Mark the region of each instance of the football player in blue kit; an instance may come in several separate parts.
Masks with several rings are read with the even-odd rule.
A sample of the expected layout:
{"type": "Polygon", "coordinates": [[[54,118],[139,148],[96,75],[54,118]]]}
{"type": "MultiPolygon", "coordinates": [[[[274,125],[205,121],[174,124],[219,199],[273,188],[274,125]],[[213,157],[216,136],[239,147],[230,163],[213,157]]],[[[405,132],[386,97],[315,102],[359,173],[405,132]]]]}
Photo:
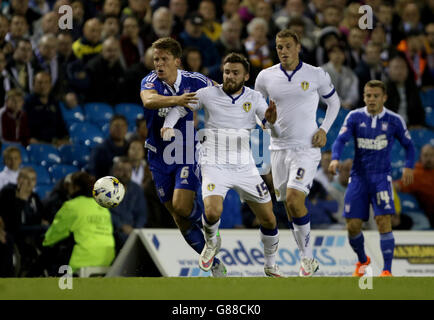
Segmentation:
{"type": "Polygon", "coordinates": [[[363,276],[365,267],[370,264],[371,258],[365,254],[364,245],[364,238],[361,230],[363,221],[369,220],[369,209],[372,204],[380,236],[380,245],[384,262],[384,267],[380,276],[392,276],[391,269],[395,243],[392,231],[391,217],[395,212],[393,198],[390,153],[396,138],[406,150],[406,162],[403,171],[402,180],[405,185],[410,184],[413,179],[413,170],[415,159],[415,153],[413,144],[405,123],[402,117],[384,107],[384,103],[387,99],[385,84],[378,80],[371,80],[364,86],[364,101],[366,106],[350,112],[347,116],[339,134],[332,148],[332,160],[329,166],[329,171],[335,174],[339,166],[339,160],[346,142],[353,137],[356,146],[355,155],[348,186],[345,196],[343,216],[346,218],[349,237],[349,243],[358,256],[358,262],[353,276],[363,276]]]}
{"type": "MultiPolygon", "coordinates": [[[[147,121],[149,134],[145,146],[148,150],[148,160],[159,198],[173,217],[185,240],[196,252],[201,253],[205,244],[205,240],[200,225],[202,210],[196,200],[196,192],[200,187],[200,182],[196,174],[195,135],[193,121],[193,115],[191,111],[176,124],[175,129],[179,130],[184,138],[181,145],[182,155],[180,162],[178,153],[173,161],[170,152],[163,152],[169,144],[178,142],[163,141],[160,135],[160,131],[170,107],[179,106],[187,107],[191,103],[196,102],[195,91],[201,88],[213,85],[212,81],[200,73],[180,70],[182,50],[180,44],[172,38],[161,38],[153,43],[153,60],[155,69],[142,79],[140,95],[145,109],[145,117],[147,121]]],[[[226,276],[226,268],[219,259],[215,259],[211,270],[214,277],[226,276]]],[[[179,152],[179,148],[174,149],[179,152]]]]}

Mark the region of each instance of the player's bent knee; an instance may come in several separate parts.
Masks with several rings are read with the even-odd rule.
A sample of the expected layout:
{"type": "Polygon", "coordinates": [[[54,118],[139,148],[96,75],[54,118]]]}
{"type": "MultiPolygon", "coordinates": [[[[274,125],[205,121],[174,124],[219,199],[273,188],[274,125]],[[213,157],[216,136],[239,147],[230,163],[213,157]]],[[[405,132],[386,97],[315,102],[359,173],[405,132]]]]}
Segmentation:
{"type": "Polygon", "coordinates": [[[391,219],[391,215],[379,215],[381,216],[376,216],[375,218],[378,228],[379,233],[387,233],[392,231],[391,219]]]}
{"type": "Polygon", "coordinates": [[[260,223],[264,228],[269,229],[275,229],[277,225],[277,223],[276,218],[272,212],[271,213],[260,217],[258,217],[258,219],[260,223]]]}
{"type": "Polygon", "coordinates": [[[214,223],[212,222],[216,222],[220,217],[223,209],[222,205],[216,204],[206,204],[205,207],[205,214],[208,221],[214,223]]]}
{"type": "Polygon", "coordinates": [[[173,210],[176,215],[183,217],[187,217],[190,215],[193,208],[193,204],[185,201],[174,201],[173,206],[173,210]]]}

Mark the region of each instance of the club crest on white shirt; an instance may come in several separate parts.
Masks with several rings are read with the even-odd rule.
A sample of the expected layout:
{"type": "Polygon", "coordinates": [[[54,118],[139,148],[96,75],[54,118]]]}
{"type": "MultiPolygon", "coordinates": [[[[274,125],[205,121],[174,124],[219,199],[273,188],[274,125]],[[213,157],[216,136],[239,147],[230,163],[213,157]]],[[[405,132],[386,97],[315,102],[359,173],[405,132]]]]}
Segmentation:
{"type": "Polygon", "coordinates": [[[251,110],[251,106],[252,106],[250,102],[246,102],[243,104],[243,108],[245,112],[249,112],[251,110]]]}
{"type": "Polygon", "coordinates": [[[301,86],[304,91],[306,91],[309,87],[309,82],[305,81],[303,81],[302,83],[301,81],[301,86]]]}

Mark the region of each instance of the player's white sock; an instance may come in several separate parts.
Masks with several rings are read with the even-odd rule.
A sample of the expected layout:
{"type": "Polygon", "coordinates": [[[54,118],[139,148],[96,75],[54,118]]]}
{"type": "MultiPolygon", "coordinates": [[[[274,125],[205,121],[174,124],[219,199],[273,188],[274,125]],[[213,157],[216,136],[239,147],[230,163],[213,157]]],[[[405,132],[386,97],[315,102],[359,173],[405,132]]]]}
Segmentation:
{"type": "Polygon", "coordinates": [[[214,245],[218,244],[217,243],[217,236],[218,230],[220,223],[220,219],[216,222],[212,224],[207,220],[205,214],[203,214],[202,217],[203,227],[205,235],[205,238],[206,242],[211,243],[214,245]]]}
{"type": "Polygon", "coordinates": [[[273,229],[275,230],[266,229],[261,226],[260,229],[260,237],[264,247],[264,251],[265,265],[266,267],[273,266],[276,264],[276,253],[278,248],[279,238],[279,234],[277,228],[273,229]]]}
{"type": "Polygon", "coordinates": [[[313,257],[312,251],[312,247],[310,241],[310,215],[308,214],[301,218],[293,218],[294,236],[296,241],[299,248],[301,257],[306,257],[312,259],[313,257]]]}

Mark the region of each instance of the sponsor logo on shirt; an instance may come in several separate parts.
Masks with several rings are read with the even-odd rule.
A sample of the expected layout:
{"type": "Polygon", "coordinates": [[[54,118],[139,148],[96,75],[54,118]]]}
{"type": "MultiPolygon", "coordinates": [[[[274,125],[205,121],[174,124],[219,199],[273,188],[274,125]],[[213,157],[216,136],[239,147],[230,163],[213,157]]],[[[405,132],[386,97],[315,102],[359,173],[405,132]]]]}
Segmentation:
{"type": "Polygon", "coordinates": [[[358,146],[358,148],[372,150],[381,150],[387,147],[388,143],[387,138],[388,137],[384,134],[378,136],[374,139],[361,138],[357,138],[358,146]]]}
{"type": "Polygon", "coordinates": [[[386,122],[382,122],[382,131],[387,131],[388,125],[388,123],[386,122]]]}
{"type": "Polygon", "coordinates": [[[148,89],[154,88],[154,84],[150,82],[149,82],[147,83],[146,83],[144,87],[148,89]]]}

